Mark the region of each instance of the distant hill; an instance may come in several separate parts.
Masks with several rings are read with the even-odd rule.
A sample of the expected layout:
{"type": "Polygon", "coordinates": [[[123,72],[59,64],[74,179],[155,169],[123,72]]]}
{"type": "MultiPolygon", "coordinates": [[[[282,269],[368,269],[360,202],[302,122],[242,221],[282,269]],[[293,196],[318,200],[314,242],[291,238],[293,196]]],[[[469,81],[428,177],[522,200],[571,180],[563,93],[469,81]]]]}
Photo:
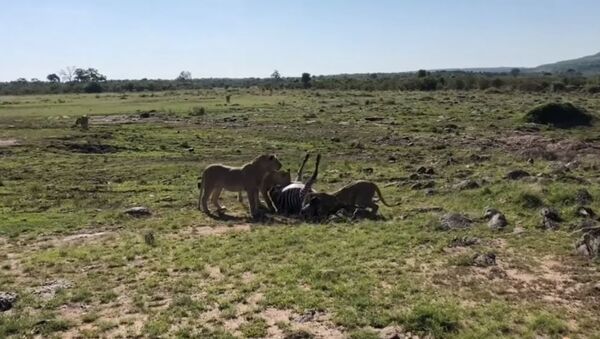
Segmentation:
{"type": "Polygon", "coordinates": [[[526,69],[526,71],[531,72],[546,72],[559,73],[566,72],[571,69],[575,71],[583,74],[588,75],[600,74],[600,53],[596,54],[575,59],[567,60],[549,64],[541,65],[534,68],[526,69]]]}
{"type": "Polygon", "coordinates": [[[433,71],[447,71],[452,72],[457,71],[464,72],[487,73],[507,73],[514,68],[519,68],[522,72],[531,73],[540,73],[544,72],[557,73],[564,73],[570,70],[587,75],[596,75],[600,74],[600,53],[593,55],[569,60],[561,61],[554,63],[546,64],[531,68],[521,67],[493,67],[471,68],[452,68],[432,70],[433,71]]]}

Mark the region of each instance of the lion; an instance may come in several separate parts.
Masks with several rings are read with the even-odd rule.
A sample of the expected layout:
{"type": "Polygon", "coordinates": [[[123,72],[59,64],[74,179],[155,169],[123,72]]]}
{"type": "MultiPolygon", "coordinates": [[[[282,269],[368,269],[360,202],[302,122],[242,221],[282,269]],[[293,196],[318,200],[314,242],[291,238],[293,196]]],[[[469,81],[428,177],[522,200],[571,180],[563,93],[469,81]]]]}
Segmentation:
{"type": "Polygon", "coordinates": [[[377,214],[379,207],[373,200],[376,193],[381,201],[385,206],[392,207],[397,206],[400,204],[391,205],[386,202],[378,186],[374,182],[361,180],[347,185],[333,193],[311,193],[306,199],[306,203],[303,209],[302,215],[306,217],[315,218],[323,218],[338,211],[338,210],[343,209],[350,211],[357,209],[370,209],[370,213],[374,216],[377,214]]]}
{"type": "MultiPolygon", "coordinates": [[[[289,169],[287,170],[279,170],[266,173],[261,181],[260,188],[260,192],[267,205],[268,210],[271,212],[275,212],[275,208],[272,200],[269,194],[269,190],[275,187],[288,186],[291,182],[291,174],[289,169]]],[[[243,190],[238,193],[238,201],[243,204],[243,190]]]]}
{"type": "Polygon", "coordinates": [[[282,165],[278,158],[273,154],[264,154],[257,157],[252,161],[240,167],[233,167],[220,164],[212,164],[206,167],[202,174],[201,179],[198,184],[200,191],[198,204],[198,208],[204,212],[210,214],[207,203],[210,196],[212,203],[219,213],[225,209],[225,208],[219,204],[219,196],[223,190],[234,192],[246,191],[249,202],[250,212],[253,218],[258,217],[259,193],[261,184],[263,180],[268,173],[280,170],[282,165]]]}

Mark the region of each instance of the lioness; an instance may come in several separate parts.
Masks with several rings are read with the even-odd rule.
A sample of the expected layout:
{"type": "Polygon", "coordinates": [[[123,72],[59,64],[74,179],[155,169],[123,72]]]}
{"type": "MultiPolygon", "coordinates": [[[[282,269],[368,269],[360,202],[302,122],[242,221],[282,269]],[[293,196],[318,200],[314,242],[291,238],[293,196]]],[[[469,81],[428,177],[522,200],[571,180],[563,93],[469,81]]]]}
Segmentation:
{"type": "Polygon", "coordinates": [[[381,191],[375,183],[368,181],[358,181],[345,186],[333,193],[311,193],[307,198],[307,203],[303,208],[302,215],[307,217],[316,218],[323,218],[336,212],[341,209],[353,209],[357,208],[361,209],[370,208],[373,215],[376,215],[379,207],[373,200],[376,193],[383,204],[389,207],[393,207],[398,205],[391,205],[386,202],[382,195],[381,191]]]}
{"type": "MultiPolygon", "coordinates": [[[[268,191],[274,187],[286,186],[291,183],[291,174],[289,169],[285,171],[281,170],[269,172],[265,174],[261,182],[260,187],[260,191],[262,196],[265,201],[270,212],[275,212],[274,206],[268,191]]],[[[243,197],[242,195],[243,191],[238,192],[238,201],[243,204],[243,197]]]]}
{"type": "Polygon", "coordinates": [[[206,167],[202,174],[201,181],[197,184],[200,190],[198,208],[209,214],[210,212],[207,205],[209,197],[211,197],[211,202],[218,211],[224,210],[218,200],[222,190],[235,192],[246,191],[248,196],[250,211],[253,218],[258,216],[259,191],[261,183],[267,173],[277,171],[283,166],[278,158],[272,154],[265,154],[257,157],[251,162],[246,164],[241,167],[232,167],[219,164],[213,164],[206,167]]]}

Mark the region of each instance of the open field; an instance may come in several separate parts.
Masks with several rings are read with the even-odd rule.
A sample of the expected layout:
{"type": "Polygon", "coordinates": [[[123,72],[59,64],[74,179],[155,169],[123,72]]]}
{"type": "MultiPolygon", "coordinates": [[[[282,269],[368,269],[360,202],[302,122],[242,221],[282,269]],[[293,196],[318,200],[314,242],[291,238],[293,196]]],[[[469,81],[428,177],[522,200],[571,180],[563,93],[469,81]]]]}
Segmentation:
{"type": "Polygon", "coordinates": [[[583,220],[576,215],[581,188],[592,194],[588,207],[600,212],[600,126],[562,130],[524,124],[520,117],[533,106],[551,101],[568,101],[600,114],[600,96],[580,93],[548,94],[437,91],[432,92],[287,91],[229,90],[233,100],[226,105],[224,90],[88,95],[0,96],[0,291],[19,294],[13,308],[0,314],[0,337],[209,337],[368,338],[410,335],[440,337],[600,337],[600,263],[575,254],[574,245],[579,236],[571,229],[583,220]],[[356,179],[375,180],[389,202],[402,202],[398,207],[380,209],[387,220],[312,224],[276,217],[260,223],[252,223],[232,192],[221,195],[232,216],[227,220],[212,219],[197,211],[197,178],[204,165],[216,162],[242,164],[260,153],[273,152],[295,172],[305,151],[324,154],[317,191],[330,191],[356,179]],[[445,231],[438,229],[440,215],[450,212],[465,214],[475,221],[470,228],[445,231]],[[487,206],[504,212],[510,225],[503,231],[492,231],[480,217],[487,206]],[[540,230],[540,209],[545,206],[557,209],[564,220],[557,231],[540,230]],[[494,252],[497,264],[486,267],[472,265],[475,254],[494,252]],[[132,206],[148,206],[153,215],[142,219],[122,213],[132,206]],[[71,128],[77,115],[91,115],[89,131],[71,128]],[[518,180],[505,179],[507,173],[520,168],[532,175],[518,180]],[[475,245],[452,246],[463,237],[477,238],[475,245]],[[465,187],[465,180],[473,180],[479,187],[465,187]],[[151,232],[156,241],[145,241],[151,232]],[[419,167],[432,168],[427,175],[419,167]]]}

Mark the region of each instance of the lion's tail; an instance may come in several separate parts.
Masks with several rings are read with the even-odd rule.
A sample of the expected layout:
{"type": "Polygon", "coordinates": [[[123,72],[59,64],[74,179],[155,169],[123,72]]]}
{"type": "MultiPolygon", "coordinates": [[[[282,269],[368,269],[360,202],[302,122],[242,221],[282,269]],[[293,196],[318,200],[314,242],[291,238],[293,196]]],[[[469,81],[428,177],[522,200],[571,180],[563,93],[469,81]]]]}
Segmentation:
{"type": "Polygon", "coordinates": [[[374,184],[376,192],[380,200],[384,205],[388,207],[393,207],[401,205],[399,204],[401,203],[393,204],[388,204],[385,200],[379,188],[376,184],[374,184]]]}

